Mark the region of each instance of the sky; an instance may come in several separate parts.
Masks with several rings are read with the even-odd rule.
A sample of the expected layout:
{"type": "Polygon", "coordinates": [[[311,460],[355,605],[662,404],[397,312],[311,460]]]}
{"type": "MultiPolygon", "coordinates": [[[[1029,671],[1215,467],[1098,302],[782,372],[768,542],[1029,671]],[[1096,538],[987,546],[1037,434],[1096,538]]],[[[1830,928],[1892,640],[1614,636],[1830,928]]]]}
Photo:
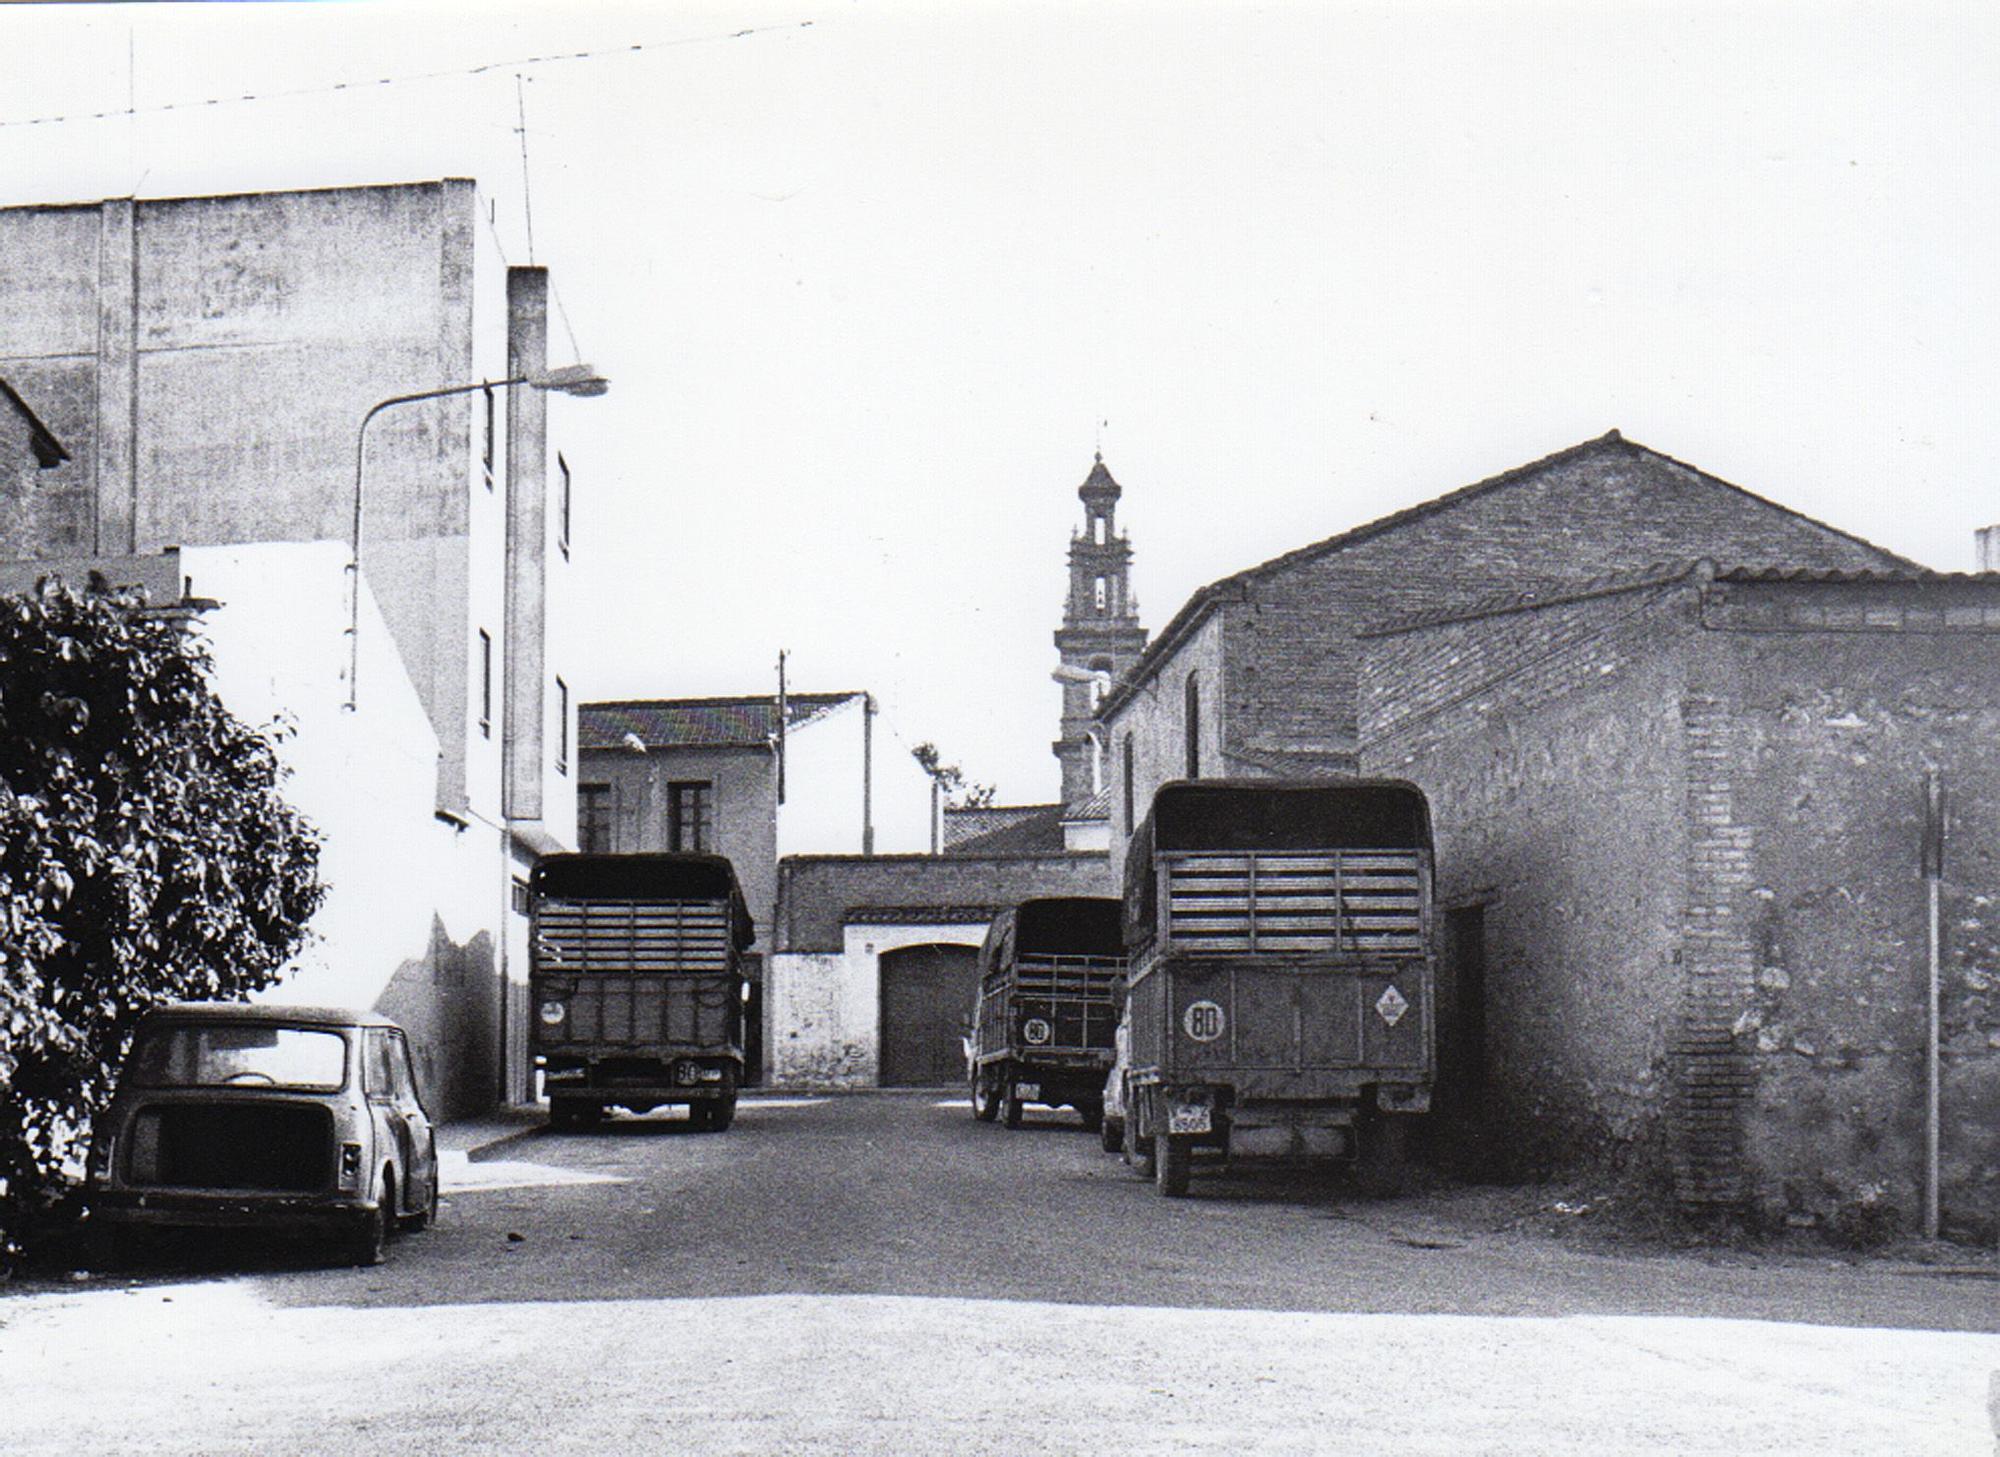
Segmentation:
{"type": "Polygon", "coordinates": [[[1053,799],[1059,688],[1051,681],[1070,535],[1095,449],[1122,483],[1142,622],[1156,632],[1204,582],[1616,428],[1638,441],[1937,568],[1971,570],[1973,530],[2000,521],[2000,10],[1990,4],[1528,3],[871,3],[867,2],[402,4],[0,5],[0,205],[476,177],[491,196],[508,261],[548,264],[561,310],[554,341],[613,380],[602,400],[551,402],[576,485],[577,638],[563,648],[580,699],[773,692],[780,648],[797,691],[872,690],[894,742],[929,742],[1008,802],[1053,799]]]}

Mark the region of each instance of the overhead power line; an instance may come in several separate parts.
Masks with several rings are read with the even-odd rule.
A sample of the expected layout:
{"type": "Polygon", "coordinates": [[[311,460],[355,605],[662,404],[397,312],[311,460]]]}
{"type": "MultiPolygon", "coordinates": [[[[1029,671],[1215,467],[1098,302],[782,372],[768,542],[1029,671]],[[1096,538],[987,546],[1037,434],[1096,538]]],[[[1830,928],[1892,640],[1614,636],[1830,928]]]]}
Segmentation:
{"type": "Polygon", "coordinates": [[[498,71],[571,62],[614,58],[690,45],[712,44],[811,27],[815,21],[803,21],[749,28],[711,35],[487,62],[473,66],[339,82],[287,90],[166,102],[142,107],[135,105],[87,113],[72,113],[0,120],[0,129],[50,125],[81,121],[97,121],[365,90],[371,88],[480,75],[498,71]]]}

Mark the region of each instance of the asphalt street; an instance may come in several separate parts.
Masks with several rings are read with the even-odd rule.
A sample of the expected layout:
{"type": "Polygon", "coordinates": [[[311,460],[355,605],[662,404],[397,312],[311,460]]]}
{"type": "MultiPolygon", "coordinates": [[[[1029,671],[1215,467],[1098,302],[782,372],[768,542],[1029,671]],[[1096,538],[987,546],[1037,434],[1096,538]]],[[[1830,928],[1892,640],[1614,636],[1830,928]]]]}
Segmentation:
{"type": "Polygon", "coordinates": [[[561,1136],[536,1128],[449,1165],[444,1216],[372,1270],[325,1266],[306,1251],[194,1245],[140,1270],[0,1298],[0,1452],[473,1452],[1438,1452],[1995,1453],[2000,1287],[1974,1269],[1942,1274],[1879,1262],[1590,1251],[1482,1219],[1483,1204],[1436,1195],[1370,1202],[1325,1173],[1198,1173],[1190,1199],[1163,1201],[1069,1117],[1047,1114],[1017,1131],[972,1121],[960,1096],[917,1093],[747,1100],[728,1134],[697,1134],[666,1114],[561,1136]]]}

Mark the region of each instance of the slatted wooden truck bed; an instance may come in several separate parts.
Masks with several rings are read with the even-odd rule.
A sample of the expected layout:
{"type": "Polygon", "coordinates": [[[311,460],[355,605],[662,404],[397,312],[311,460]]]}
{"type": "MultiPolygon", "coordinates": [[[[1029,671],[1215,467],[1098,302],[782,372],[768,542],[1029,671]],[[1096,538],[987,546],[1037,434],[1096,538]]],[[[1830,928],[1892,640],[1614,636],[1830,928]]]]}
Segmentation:
{"type": "Polygon", "coordinates": [[[1164,785],[1131,845],[1126,900],[1130,1015],[1126,1137],[1169,1195],[1185,1191],[1193,1149],[1210,1146],[1232,1154],[1335,1155],[1394,1161],[1402,1116],[1428,1110],[1435,1061],[1432,866],[1428,813],[1420,791],[1400,781],[1209,781],[1164,785]]]}

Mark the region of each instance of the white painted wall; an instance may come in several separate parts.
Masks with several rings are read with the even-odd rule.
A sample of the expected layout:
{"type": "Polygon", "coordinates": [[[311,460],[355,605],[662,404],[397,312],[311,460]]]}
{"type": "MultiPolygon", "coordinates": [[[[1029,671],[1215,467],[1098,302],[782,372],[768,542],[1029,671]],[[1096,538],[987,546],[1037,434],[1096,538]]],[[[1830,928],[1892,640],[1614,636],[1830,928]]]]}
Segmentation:
{"type": "Polygon", "coordinates": [[[777,953],[770,958],[766,996],[773,1036],[767,1043],[767,1081],[780,1087],[869,1087],[878,1083],[880,1064],[880,957],[889,952],[915,945],[954,944],[977,948],[986,936],[987,923],[850,925],[845,927],[842,953],[777,953]]]}
{"type": "MultiPolygon", "coordinates": [[[[292,771],[282,790],[324,835],[320,873],[331,889],[311,928],[314,938],[264,1000],[373,1008],[397,972],[434,959],[439,934],[456,947],[503,945],[507,905],[506,849],[501,831],[479,819],[460,829],[435,817],[437,738],[364,581],[356,710],[347,710],[347,544],[316,542],[187,548],[181,558],[194,595],[220,601],[199,624],[214,657],[216,689],[233,712],[254,726],[281,720],[292,730],[277,752],[292,771]]],[[[451,1008],[439,1007],[439,1027],[449,1024],[451,1008]]],[[[456,1030],[476,1038],[480,1028],[456,1030]]],[[[419,1048],[440,1057],[442,1047],[419,1048]]]]}

